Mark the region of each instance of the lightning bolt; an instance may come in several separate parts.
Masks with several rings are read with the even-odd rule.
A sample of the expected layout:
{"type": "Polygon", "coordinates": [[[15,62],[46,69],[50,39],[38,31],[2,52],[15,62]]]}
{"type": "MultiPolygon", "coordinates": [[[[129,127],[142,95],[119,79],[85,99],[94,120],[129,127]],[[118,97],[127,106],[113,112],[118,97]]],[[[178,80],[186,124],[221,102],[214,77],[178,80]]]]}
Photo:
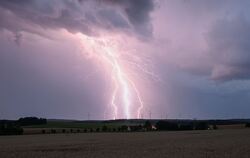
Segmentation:
{"type": "MultiPolygon", "coordinates": [[[[119,51],[118,44],[108,38],[103,38],[91,37],[81,34],[79,34],[82,44],[84,48],[88,53],[92,53],[93,56],[103,63],[109,72],[111,81],[113,85],[112,87],[112,91],[109,105],[112,107],[113,112],[113,119],[119,118],[118,114],[118,110],[120,106],[122,106],[123,112],[123,116],[127,119],[133,118],[131,109],[137,108],[137,113],[135,117],[139,118],[141,117],[144,106],[143,100],[141,96],[140,92],[135,83],[132,79],[128,72],[128,67],[122,62],[123,58],[119,55],[119,51]],[[133,106],[131,105],[136,101],[140,105],[133,106]],[[117,104],[119,97],[121,105],[117,104]]],[[[150,75],[154,78],[158,77],[152,73],[154,72],[147,71],[142,64],[139,64],[133,61],[126,61],[131,65],[137,68],[143,70],[141,71],[150,75]]]]}

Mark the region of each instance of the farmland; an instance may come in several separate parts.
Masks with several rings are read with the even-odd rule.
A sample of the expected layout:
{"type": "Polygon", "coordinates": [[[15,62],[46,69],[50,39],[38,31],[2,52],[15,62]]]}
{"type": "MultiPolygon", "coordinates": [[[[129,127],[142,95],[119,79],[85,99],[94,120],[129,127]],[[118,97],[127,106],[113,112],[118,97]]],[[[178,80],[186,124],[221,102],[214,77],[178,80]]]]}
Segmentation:
{"type": "Polygon", "coordinates": [[[66,157],[87,157],[91,158],[100,157],[115,158],[119,157],[123,158],[128,157],[134,158],[141,157],[160,157],[181,158],[185,157],[189,158],[198,158],[202,157],[207,158],[226,158],[230,157],[232,158],[237,157],[246,158],[250,157],[250,129],[221,129],[223,130],[185,131],[150,132],[136,132],[128,133],[130,132],[112,133],[74,133],[56,134],[5,136],[0,136],[0,157],[7,158],[13,158],[38,157],[36,158],[46,157],[50,158],[59,157],[57,158],[66,157]]]}

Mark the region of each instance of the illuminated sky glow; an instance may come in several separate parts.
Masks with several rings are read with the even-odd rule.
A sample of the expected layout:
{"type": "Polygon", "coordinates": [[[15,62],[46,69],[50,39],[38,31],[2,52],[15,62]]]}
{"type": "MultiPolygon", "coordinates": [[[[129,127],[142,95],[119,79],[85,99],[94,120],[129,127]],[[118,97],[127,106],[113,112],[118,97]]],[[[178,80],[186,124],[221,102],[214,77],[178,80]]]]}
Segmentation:
{"type": "Polygon", "coordinates": [[[93,57],[97,60],[101,61],[103,65],[106,65],[107,70],[110,75],[110,79],[112,83],[111,97],[109,105],[112,106],[113,119],[122,118],[130,119],[131,118],[141,118],[141,112],[143,108],[143,102],[141,98],[140,93],[137,87],[133,81],[128,74],[126,66],[122,64],[121,53],[118,44],[113,40],[106,37],[93,38],[79,34],[81,41],[82,39],[84,49],[88,52],[93,53],[93,57]],[[139,105],[136,116],[131,115],[131,106],[134,106],[135,102],[132,101],[133,98],[137,98],[139,105]],[[118,114],[118,109],[122,109],[123,114],[118,114]],[[134,91],[135,97],[132,97],[132,91],[134,91]],[[118,98],[121,98],[122,101],[118,101],[118,98]],[[120,93],[121,97],[117,97],[120,93]]]}

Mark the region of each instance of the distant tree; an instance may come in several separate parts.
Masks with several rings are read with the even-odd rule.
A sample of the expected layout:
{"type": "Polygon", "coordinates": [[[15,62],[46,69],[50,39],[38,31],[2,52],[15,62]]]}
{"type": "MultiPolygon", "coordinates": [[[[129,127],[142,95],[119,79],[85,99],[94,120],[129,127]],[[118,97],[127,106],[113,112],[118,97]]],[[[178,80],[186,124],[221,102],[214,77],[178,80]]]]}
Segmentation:
{"type": "Polygon", "coordinates": [[[193,130],[194,126],[193,128],[193,124],[180,124],[178,126],[180,131],[181,130],[193,130]]]}
{"type": "Polygon", "coordinates": [[[118,129],[118,132],[121,132],[121,127],[118,127],[117,131],[118,129]]]}
{"type": "Polygon", "coordinates": [[[173,122],[165,121],[158,121],[156,124],[157,131],[158,130],[179,130],[178,124],[173,122]]]}
{"type": "Polygon", "coordinates": [[[137,132],[135,131],[139,132],[137,131],[143,131],[143,126],[141,125],[131,125],[133,126],[129,126],[130,131],[133,132],[137,132]]]}
{"type": "Polygon", "coordinates": [[[96,128],[96,132],[100,132],[100,128],[96,128]]]}
{"type": "Polygon", "coordinates": [[[46,132],[43,128],[42,133],[43,134],[47,133],[46,132]]]}
{"type": "Polygon", "coordinates": [[[152,129],[152,125],[150,121],[146,121],[143,127],[148,131],[151,131],[152,129]]]}
{"type": "Polygon", "coordinates": [[[121,131],[126,132],[124,131],[128,131],[128,126],[127,125],[123,125],[122,127],[121,125],[121,131]]]}
{"type": "Polygon", "coordinates": [[[103,125],[102,130],[103,132],[107,132],[108,128],[106,125],[103,125]]]}
{"type": "Polygon", "coordinates": [[[245,126],[246,128],[250,128],[250,123],[246,123],[245,126]]]}
{"type": "Polygon", "coordinates": [[[55,134],[56,132],[56,130],[55,129],[51,129],[51,133],[55,134]]]}
{"type": "Polygon", "coordinates": [[[195,129],[198,130],[207,130],[209,127],[208,123],[204,121],[199,121],[201,122],[197,122],[195,125],[195,129]]]}
{"type": "Polygon", "coordinates": [[[21,118],[17,120],[17,124],[21,125],[19,126],[24,126],[37,125],[46,124],[47,122],[47,120],[43,118],[31,117],[23,117],[25,118],[21,118]]]}
{"type": "Polygon", "coordinates": [[[213,129],[215,130],[219,129],[218,128],[216,124],[213,124],[213,129]]]}
{"type": "Polygon", "coordinates": [[[0,121],[0,135],[18,135],[23,134],[23,129],[13,121],[6,121],[2,120],[4,121],[0,121]]]}

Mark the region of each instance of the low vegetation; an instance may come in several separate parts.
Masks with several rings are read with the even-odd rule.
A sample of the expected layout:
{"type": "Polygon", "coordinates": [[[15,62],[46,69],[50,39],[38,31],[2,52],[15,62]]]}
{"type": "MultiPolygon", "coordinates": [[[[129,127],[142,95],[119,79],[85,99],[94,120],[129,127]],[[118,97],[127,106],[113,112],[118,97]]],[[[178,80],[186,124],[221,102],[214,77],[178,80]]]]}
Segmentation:
{"type": "Polygon", "coordinates": [[[0,120],[0,135],[18,135],[23,134],[23,129],[18,125],[14,122],[10,121],[6,121],[2,120],[1,122],[0,120]]]}

